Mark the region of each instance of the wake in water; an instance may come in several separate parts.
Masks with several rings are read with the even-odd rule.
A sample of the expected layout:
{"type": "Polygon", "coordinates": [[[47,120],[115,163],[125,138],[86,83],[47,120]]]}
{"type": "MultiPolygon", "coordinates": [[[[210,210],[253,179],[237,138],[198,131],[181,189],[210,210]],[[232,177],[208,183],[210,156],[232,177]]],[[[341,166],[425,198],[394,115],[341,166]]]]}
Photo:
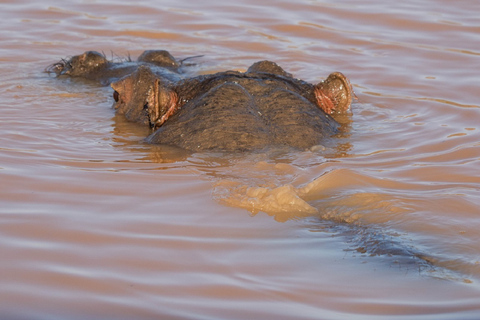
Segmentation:
{"type": "MultiPolygon", "coordinates": [[[[335,169],[324,174],[310,182],[298,187],[290,183],[277,185],[273,183],[261,185],[252,185],[238,179],[223,179],[216,182],[213,193],[214,199],[225,205],[246,209],[254,215],[260,212],[265,212],[279,222],[302,219],[308,222],[308,228],[312,231],[318,231],[326,227],[336,235],[343,238],[347,246],[346,250],[356,256],[367,257],[383,257],[405,272],[414,271],[426,275],[456,281],[471,282],[449,267],[447,263],[435,255],[419,249],[416,245],[412,235],[397,231],[394,227],[399,226],[411,210],[407,205],[384,190],[369,190],[372,185],[379,185],[379,181],[371,182],[372,178],[347,169],[335,169]]],[[[288,171],[296,170],[283,163],[282,167],[288,171]]],[[[278,164],[271,164],[270,170],[278,169],[278,164]]],[[[380,185],[392,184],[392,181],[383,181],[380,185]]],[[[264,163],[259,166],[265,170],[268,166],[264,163]]]]}

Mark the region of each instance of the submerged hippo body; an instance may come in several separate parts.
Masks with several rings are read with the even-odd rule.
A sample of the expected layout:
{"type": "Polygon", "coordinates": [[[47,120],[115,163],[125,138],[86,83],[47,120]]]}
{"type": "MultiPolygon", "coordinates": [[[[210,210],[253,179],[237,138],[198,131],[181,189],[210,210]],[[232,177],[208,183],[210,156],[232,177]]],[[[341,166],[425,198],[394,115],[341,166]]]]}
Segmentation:
{"type": "Polygon", "coordinates": [[[130,61],[116,64],[108,61],[100,54],[93,52],[88,52],[57,64],[50,66],[50,70],[62,75],[98,80],[104,83],[112,82],[115,112],[125,116],[128,120],[149,126],[155,131],[145,139],[148,143],[172,145],[193,151],[207,150],[232,152],[237,151],[258,150],[270,146],[285,146],[301,149],[305,149],[321,144],[323,140],[337,133],[339,124],[332,118],[332,114],[348,112],[353,94],[349,81],[340,73],[333,73],[324,81],[314,85],[295,78],[273,62],[263,61],[255,63],[245,72],[229,71],[183,79],[178,72],[179,64],[167,51],[146,51],[135,63],[130,61]],[[128,74],[121,79],[114,82],[120,74],[128,74]]]}
{"type": "Polygon", "coordinates": [[[132,74],[113,84],[116,111],[126,116],[129,120],[151,126],[155,131],[145,140],[150,143],[175,145],[189,150],[241,151],[259,149],[273,145],[286,146],[303,149],[321,144],[324,139],[335,134],[339,125],[328,113],[348,111],[351,100],[351,89],[347,79],[339,73],[334,73],[325,81],[315,85],[293,78],[276,64],[268,61],[262,61],[251,66],[246,73],[231,71],[185,79],[174,84],[165,83],[146,67],[142,67],[132,74]]]}
{"type": "MultiPolygon", "coordinates": [[[[172,144],[191,150],[209,150],[238,151],[260,149],[272,145],[283,145],[303,149],[318,145],[327,137],[331,136],[337,132],[338,123],[317,107],[313,107],[312,103],[291,83],[269,77],[265,78],[256,74],[244,74],[231,72],[218,74],[206,80],[201,80],[192,97],[171,117],[166,121],[146,140],[151,143],[172,144]]],[[[187,80],[182,82],[177,90],[180,94],[191,95],[182,91],[184,85],[189,89],[193,80],[187,80]]]]}

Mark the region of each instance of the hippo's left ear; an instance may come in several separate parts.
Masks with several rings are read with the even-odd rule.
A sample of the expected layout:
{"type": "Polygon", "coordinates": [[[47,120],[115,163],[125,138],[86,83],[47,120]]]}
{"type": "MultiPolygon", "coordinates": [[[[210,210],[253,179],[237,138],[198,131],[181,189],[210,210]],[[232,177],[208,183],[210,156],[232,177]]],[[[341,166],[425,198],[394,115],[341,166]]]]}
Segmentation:
{"type": "Polygon", "coordinates": [[[150,125],[153,129],[160,127],[177,109],[178,96],[173,90],[163,85],[159,79],[155,79],[154,84],[149,92],[148,92],[146,101],[150,125]]]}
{"type": "Polygon", "coordinates": [[[327,79],[314,86],[314,91],[317,104],[326,114],[344,114],[349,113],[352,100],[352,97],[355,97],[352,87],[348,79],[341,72],[336,72],[329,75],[327,79]]]}

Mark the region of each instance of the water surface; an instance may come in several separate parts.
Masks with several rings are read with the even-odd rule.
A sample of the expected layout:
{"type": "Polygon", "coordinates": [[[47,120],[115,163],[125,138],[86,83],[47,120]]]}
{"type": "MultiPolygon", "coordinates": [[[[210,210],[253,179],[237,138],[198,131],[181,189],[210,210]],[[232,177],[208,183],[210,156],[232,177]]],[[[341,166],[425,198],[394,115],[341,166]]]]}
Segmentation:
{"type": "Polygon", "coordinates": [[[480,317],[479,121],[480,5],[475,1],[404,1],[393,4],[382,1],[235,1],[135,1],[66,1],[3,1],[0,5],[0,187],[0,319],[476,319],[480,317]],[[189,71],[194,75],[230,69],[246,70],[254,61],[274,60],[295,76],[311,82],[319,82],[335,70],[349,76],[359,100],[353,104],[353,116],[345,121],[344,134],[315,151],[230,155],[200,153],[188,154],[169,147],[144,145],[141,140],[149,132],[113,115],[111,89],[69,79],[59,79],[42,72],[46,65],[87,50],[97,50],[114,59],[137,56],[146,49],[166,49],[179,59],[201,54],[189,71]]]}

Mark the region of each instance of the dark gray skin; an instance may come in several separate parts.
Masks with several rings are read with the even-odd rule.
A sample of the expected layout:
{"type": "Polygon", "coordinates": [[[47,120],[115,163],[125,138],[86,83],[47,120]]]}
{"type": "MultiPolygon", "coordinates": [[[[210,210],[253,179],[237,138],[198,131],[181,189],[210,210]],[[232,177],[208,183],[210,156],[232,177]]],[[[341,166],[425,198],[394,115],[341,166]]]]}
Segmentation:
{"type": "Polygon", "coordinates": [[[115,110],[129,120],[151,127],[154,132],[145,140],[149,143],[171,145],[194,151],[208,150],[233,152],[263,149],[270,146],[286,146],[298,149],[305,149],[321,144],[323,140],[337,133],[339,125],[331,116],[349,112],[353,91],[347,78],[340,73],[332,73],[326,80],[314,85],[295,78],[275,63],[268,61],[255,62],[245,73],[230,71],[184,79],[179,72],[183,62],[177,60],[165,50],[150,50],[145,52],[135,61],[112,62],[99,52],[89,51],[51,65],[45,70],[60,75],[97,81],[103,85],[110,84],[114,90],[115,110]]]}
{"type": "Polygon", "coordinates": [[[132,73],[142,65],[149,66],[152,72],[166,81],[178,81],[182,79],[180,69],[182,65],[182,61],[176,60],[168,51],[162,50],[147,50],[142,53],[136,61],[127,60],[115,62],[107,59],[104,54],[99,53],[95,51],[87,51],[80,55],[74,56],[68,59],[63,59],[47,67],[45,71],[50,73],[54,73],[58,76],[66,76],[96,81],[103,85],[108,85],[121,78],[132,73]]]}
{"type": "Polygon", "coordinates": [[[257,150],[272,146],[286,146],[298,149],[305,149],[321,144],[323,140],[337,133],[339,125],[332,117],[333,114],[349,112],[353,93],[349,80],[340,73],[333,73],[326,80],[315,85],[294,78],[275,63],[268,61],[254,63],[245,73],[229,71],[185,79],[175,83],[167,81],[156,75],[146,66],[142,66],[130,75],[111,85],[114,90],[114,107],[119,114],[123,114],[129,120],[149,126],[155,131],[145,140],[149,143],[172,145],[193,151],[202,151],[207,150],[232,152],[257,150]]]}

